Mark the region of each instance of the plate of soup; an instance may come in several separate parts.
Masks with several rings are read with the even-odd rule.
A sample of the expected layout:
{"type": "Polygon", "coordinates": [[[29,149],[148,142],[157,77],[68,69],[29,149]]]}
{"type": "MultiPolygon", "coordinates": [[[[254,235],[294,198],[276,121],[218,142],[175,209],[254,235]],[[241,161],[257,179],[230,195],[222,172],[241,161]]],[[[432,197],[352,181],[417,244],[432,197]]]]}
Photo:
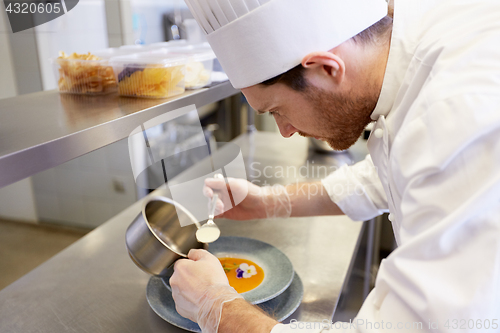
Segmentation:
{"type": "MultiPolygon", "coordinates": [[[[197,323],[181,316],[176,310],[171,291],[167,289],[161,278],[154,276],[150,278],[147,286],[146,295],[147,300],[150,306],[155,313],[164,320],[173,325],[188,331],[200,333],[201,330],[197,323]]],[[[303,285],[298,275],[295,273],[293,280],[289,287],[281,294],[267,301],[257,305],[266,313],[279,322],[281,322],[293,314],[296,309],[300,306],[304,293],[303,285]]]]}
{"type": "MultiPolygon", "coordinates": [[[[209,251],[217,257],[228,278],[229,284],[249,302],[252,304],[259,304],[267,301],[279,295],[285,291],[292,282],[294,276],[294,272],[292,264],[286,255],[275,247],[267,243],[258,240],[242,237],[220,237],[217,241],[209,245],[209,251]]],[[[162,278],[164,284],[170,290],[169,280],[173,272],[173,268],[170,268],[166,277],[162,278]]]]}

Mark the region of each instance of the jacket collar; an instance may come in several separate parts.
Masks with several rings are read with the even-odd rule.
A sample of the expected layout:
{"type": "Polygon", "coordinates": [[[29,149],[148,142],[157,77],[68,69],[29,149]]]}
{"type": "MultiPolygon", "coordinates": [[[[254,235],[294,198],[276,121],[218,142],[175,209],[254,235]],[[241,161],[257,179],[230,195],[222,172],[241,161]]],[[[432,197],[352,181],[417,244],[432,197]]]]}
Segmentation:
{"type": "Polygon", "coordinates": [[[399,91],[413,56],[415,48],[414,38],[412,29],[408,29],[411,23],[407,21],[419,20],[420,16],[412,17],[411,5],[402,1],[396,0],[394,4],[394,12],[393,29],[391,38],[391,42],[388,60],[381,91],[377,104],[371,115],[372,120],[376,120],[381,116],[387,116],[393,108],[399,91]]]}

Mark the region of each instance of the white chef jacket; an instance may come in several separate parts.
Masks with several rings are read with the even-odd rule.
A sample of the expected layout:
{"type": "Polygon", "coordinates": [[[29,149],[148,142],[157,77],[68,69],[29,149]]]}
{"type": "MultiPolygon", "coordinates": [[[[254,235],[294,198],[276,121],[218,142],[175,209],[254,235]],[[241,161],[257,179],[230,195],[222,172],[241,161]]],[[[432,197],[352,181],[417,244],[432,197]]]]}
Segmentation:
{"type": "MultiPolygon", "coordinates": [[[[344,167],[324,179],[323,183],[333,201],[353,220],[367,220],[389,210],[398,248],[381,263],[375,285],[352,324],[328,325],[329,330],[351,332],[492,332],[500,330],[500,0],[395,0],[393,32],[388,62],[380,98],[372,116],[376,123],[368,142],[370,155],[363,161],[351,167],[344,167]]],[[[271,333],[294,332],[321,332],[327,329],[297,324],[279,325],[271,333]]]]}

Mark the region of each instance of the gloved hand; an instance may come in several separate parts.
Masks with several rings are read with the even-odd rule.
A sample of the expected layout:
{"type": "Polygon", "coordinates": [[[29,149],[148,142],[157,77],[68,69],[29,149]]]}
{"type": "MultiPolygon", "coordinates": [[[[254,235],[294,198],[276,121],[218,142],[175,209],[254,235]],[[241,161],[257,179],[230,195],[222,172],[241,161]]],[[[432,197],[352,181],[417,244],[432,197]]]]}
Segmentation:
{"type": "Polygon", "coordinates": [[[277,185],[260,187],[244,179],[237,179],[227,177],[229,185],[227,185],[224,179],[212,178],[205,179],[205,185],[203,191],[204,195],[209,198],[213,197],[214,191],[218,192],[219,198],[216,204],[216,216],[236,220],[245,220],[265,218],[285,218],[290,217],[292,209],[290,197],[285,187],[281,185],[277,185]],[[241,202],[231,209],[225,207],[232,207],[231,201],[228,195],[228,191],[234,198],[244,198],[241,202]],[[220,191],[227,187],[227,191],[220,191]]]}
{"type": "Polygon", "coordinates": [[[172,293],[175,303],[177,312],[182,316],[198,323],[203,333],[216,333],[220,322],[223,304],[242,297],[229,285],[227,277],[218,259],[207,251],[196,249],[192,249],[188,254],[188,259],[182,259],[177,261],[174,266],[174,273],[170,279],[170,284],[172,288],[172,293]]]}

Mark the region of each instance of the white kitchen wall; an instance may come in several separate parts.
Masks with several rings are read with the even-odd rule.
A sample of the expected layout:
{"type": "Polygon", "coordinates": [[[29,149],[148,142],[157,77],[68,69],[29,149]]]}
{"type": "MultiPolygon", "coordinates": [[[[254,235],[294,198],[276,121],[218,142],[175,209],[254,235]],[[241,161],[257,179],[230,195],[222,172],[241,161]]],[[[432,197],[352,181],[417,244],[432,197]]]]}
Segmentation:
{"type": "MultiPolygon", "coordinates": [[[[178,6],[185,9],[184,0],[80,0],[77,6],[65,15],[32,29],[12,35],[11,30],[7,25],[5,12],[0,13],[0,94],[0,98],[13,96],[19,93],[27,93],[42,90],[56,89],[56,80],[49,59],[58,56],[59,51],[85,53],[108,47],[134,43],[137,38],[144,38],[145,43],[164,41],[163,15],[178,6]],[[15,43],[12,50],[8,42],[15,43]]],[[[36,222],[37,220],[90,227],[98,226],[130,205],[137,200],[136,191],[129,160],[127,142],[124,140],[28,178],[0,190],[0,217],[36,222]]],[[[3,12],[3,1],[0,7],[3,12]]]]}
{"type": "Polygon", "coordinates": [[[134,35],[136,41],[141,41],[142,44],[148,44],[165,41],[163,21],[163,17],[165,13],[173,12],[175,8],[188,10],[184,0],[132,0],[130,1],[132,12],[132,20],[134,35]]]}
{"type": "Polygon", "coordinates": [[[8,25],[7,18],[3,10],[4,3],[0,4],[0,9],[2,10],[2,14],[0,14],[0,98],[3,98],[15,96],[17,94],[14,69],[12,59],[9,37],[11,30],[8,25]]]}
{"type": "MultiPolygon", "coordinates": [[[[117,143],[32,176],[33,194],[38,217],[40,221],[87,227],[96,227],[136,201],[135,187],[132,177],[127,147],[121,143],[117,143]],[[121,192],[115,191],[114,186],[118,187],[121,192]]],[[[36,39],[36,47],[44,91],[57,88],[56,78],[49,59],[58,56],[59,51],[85,53],[108,48],[108,25],[106,19],[105,0],[80,0],[77,6],[66,14],[54,20],[33,29],[36,39]]],[[[131,19],[130,4],[126,0],[114,1],[123,3],[123,14],[131,19]]],[[[110,22],[112,26],[118,22],[110,22]]],[[[123,31],[127,33],[125,24],[123,31]]]]}
{"type": "Polygon", "coordinates": [[[104,0],[80,0],[76,7],[62,16],[39,26],[35,27],[35,32],[39,63],[42,76],[43,90],[51,90],[57,88],[56,79],[51,65],[49,59],[58,56],[60,50],[69,53],[87,53],[106,48],[108,47],[108,38],[106,22],[106,16],[104,0]]]}
{"type": "Polygon", "coordinates": [[[108,41],[109,47],[118,47],[122,45],[134,44],[135,39],[132,27],[132,12],[131,5],[129,0],[105,0],[106,20],[108,36],[108,41]]]}
{"type": "MultiPolygon", "coordinates": [[[[21,220],[31,222],[36,222],[37,220],[31,183],[31,179],[28,178],[0,189],[0,217],[15,220],[21,220]]],[[[16,81],[12,57],[9,35],[11,31],[7,18],[4,11],[3,2],[0,6],[2,13],[0,13],[0,98],[14,97],[17,93],[16,81]]]]}
{"type": "Polygon", "coordinates": [[[100,225],[132,204],[137,201],[136,189],[128,154],[128,143],[126,139],[95,151],[51,169],[38,173],[32,177],[39,219],[44,222],[52,222],[92,228],[100,225]]]}
{"type": "Polygon", "coordinates": [[[4,187],[0,189],[0,218],[11,220],[15,220],[33,223],[37,223],[38,219],[37,213],[35,207],[35,203],[32,188],[31,178],[27,178],[13,184],[4,187]]]}

